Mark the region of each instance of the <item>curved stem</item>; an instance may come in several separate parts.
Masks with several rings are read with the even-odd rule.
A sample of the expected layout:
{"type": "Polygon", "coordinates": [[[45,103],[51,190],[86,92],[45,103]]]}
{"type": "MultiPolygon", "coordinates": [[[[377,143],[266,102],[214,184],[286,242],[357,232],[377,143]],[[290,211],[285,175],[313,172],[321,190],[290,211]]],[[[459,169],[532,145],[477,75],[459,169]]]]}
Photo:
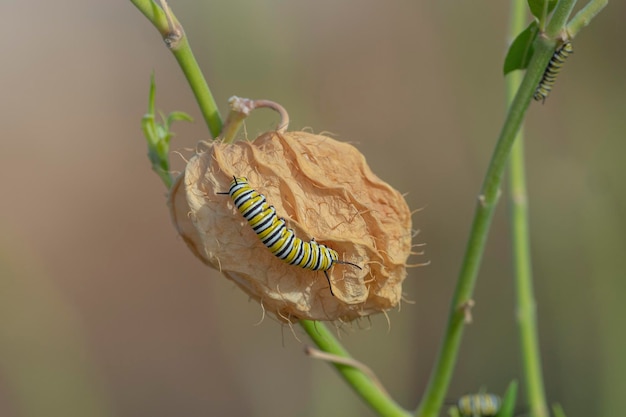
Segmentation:
{"type": "Polygon", "coordinates": [[[226,122],[223,127],[221,136],[223,141],[227,143],[233,142],[237,133],[246,117],[248,117],[253,110],[260,108],[269,108],[279,113],[280,117],[280,121],[276,129],[277,133],[286,133],[289,123],[289,116],[285,108],[278,103],[268,100],[255,100],[233,96],[228,101],[231,109],[226,122]]]}
{"type": "MultiPolygon", "coordinates": [[[[333,362],[333,365],[345,380],[364,401],[381,416],[390,417],[407,417],[411,415],[396,403],[392,399],[379,384],[360,368],[343,363],[333,362]]],[[[348,353],[323,323],[306,320],[300,320],[300,324],[309,336],[322,351],[327,352],[333,355],[345,358],[350,358],[348,353]]]]}
{"type": "Polygon", "coordinates": [[[255,100],[255,108],[269,108],[279,113],[280,117],[280,123],[276,126],[276,131],[281,134],[286,132],[288,128],[290,119],[286,109],[279,104],[273,101],[260,99],[261,100],[255,100]]]}

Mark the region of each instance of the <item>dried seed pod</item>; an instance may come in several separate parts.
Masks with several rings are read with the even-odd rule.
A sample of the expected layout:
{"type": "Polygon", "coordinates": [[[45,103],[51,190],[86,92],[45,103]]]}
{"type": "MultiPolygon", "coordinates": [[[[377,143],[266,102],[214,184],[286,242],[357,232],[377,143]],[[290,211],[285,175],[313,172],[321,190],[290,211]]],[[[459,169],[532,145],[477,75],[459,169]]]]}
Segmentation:
{"type": "Polygon", "coordinates": [[[406,276],[406,263],[411,247],[411,213],[404,199],[399,193],[372,173],[364,158],[355,147],[324,136],[303,132],[267,132],[251,142],[241,141],[229,144],[218,141],[205,144],[204,149],[191,158],[182,174],[171,189],[169,204],[173,221],[182,237],[194,253],[207,264],[219,270],[280,319],[291,321],[299,319],[348,321],[392,308],[400,302],[402,282],[406,276]],[[252,187],[262,194],[300,239],[308,241],[312,238],[338,252],[339,260],[361,265],[362,270],[343,264],[336,264],[328,271],[334,293],[333,297],[322,272],[308,270],[282,262],[267,249],[237,210],[229,196],[217,193],[228,191],[234,176],[247,177],[252,187]]]}

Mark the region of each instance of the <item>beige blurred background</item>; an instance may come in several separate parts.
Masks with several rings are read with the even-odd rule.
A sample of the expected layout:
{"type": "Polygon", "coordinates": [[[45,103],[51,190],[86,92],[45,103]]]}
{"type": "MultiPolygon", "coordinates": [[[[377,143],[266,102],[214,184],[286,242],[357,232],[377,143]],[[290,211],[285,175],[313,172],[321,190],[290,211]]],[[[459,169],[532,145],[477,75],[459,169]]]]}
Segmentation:
{"type": "MultiPolygon", "coordinates": [[[[189,111],[197,122],[176,124],[172,149],[184,151],[208,136],[185,79],[156,31],[129,2],[76,1],[30,2],[7,0],[0,2],[2,63],[0,67],[0,176],[5,179],[0,204],[0,416],[364,416],[373,415],[327,365],[307,358],[302,353],[307,337],[268,318],[259,325],[262,309],[214,271],[206,268],[189,252],[170,224],[163,185],[150,169],[139,122],[146,108],[150,72],[156,72],[158,109],[189,111]]],[[[342,329],[341,339],[356,357],[370,365],[402,405],[414,408],[424,388],[439,344],[481,180],[504,115],[502,66],[508,18],[507,2],[251,1],[170,1],[183,24],[224,115],[230,95],[277,100],[289,110],[293,129],[309,127],[357,144],[377,174],[405,193],[415,214],[416,242],[425,242],[428,267],[411,270],[404,289],[415,304],[390,313],[391,331],[383,317],[342,329]]],[[[626,134],[626,89],[623,18],[626,5],[614,1],[574,42],[575,49],[545,106],[533,102],[527,116],[527,144],[534,267],[546,387],[549,400],[562,402],[568,416],[616,416],[623,412],[626,368],[623,295],[626,291],[626,134]]],[[[504,194],[491,233],[475,297],[474,322],[466,331],[449,399],[484,388],[499,393],[520,373],[508,238],[507,200],[504,194]]],[[[250,136],[274,127],[276,118],[262,110],[246,125],[250,136]]],[[[182,169],[182,159],[174,155],[175,168],[182,169]]]]}

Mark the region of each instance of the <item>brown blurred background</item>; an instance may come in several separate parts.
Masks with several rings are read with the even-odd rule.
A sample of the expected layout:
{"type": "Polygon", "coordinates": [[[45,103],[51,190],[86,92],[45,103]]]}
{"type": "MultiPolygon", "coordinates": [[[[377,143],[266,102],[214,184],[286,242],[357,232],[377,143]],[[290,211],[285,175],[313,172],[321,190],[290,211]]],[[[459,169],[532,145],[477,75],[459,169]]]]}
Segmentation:
{"type": "MultiPolygon", "coordinates": [[[[256,326],[263,312],[232,284],[194,258],[171,226],[162,183],[150,170],[139,122],[146,109],[150,72],[156,72],[158,109],[189,111],[197,122],[175,124],[172,149],[184,151],[208,135],[184,77],[153,27],[129,2],[63,1],[31,3],[8,0],[1,3],[0,126],[0,174],[5,181],[0,206],[0,416],[292,416],[373,415],[327,365],[303,356],[306,336],[268,319],[256,326]]],[[[425,242],[429,266],[411,270],[404,289],[415,304],[390,313],[391,331],[382,316],[343,331],[340,338],[356,357],[370,365],[402,405],[413,409],[424,389],[439,344],[481,180],[504,115],[502,69],[508,18],[507,2],[466,2],[290,1],[172,1],[171,5],[184,26],[224,115],[230,95],[277,100],[289,110],[293,129],[309,127],[357,144],[376,173],[406,194],[410,207],[423,209],[414,216],[418,242],[425,242]]],[[[626,368],[625,306],[619,297],[626,293],[626,136],[626,84],[623,49],[625,4],[614,2],[574,42],[575,49],[545,106],[533,102],[527,116],[527,145],[534,268],[546,387],[549,400],[562,402],[568,416],[616,416],[623,412],[626,368]]],[[[466,331],[449,399],[484,388],[500,393],[520,372],[508,239],[507,200],[504,194],[494,223],[475,296],[474,322],[466,331]]],[[[246,125],[250,136],[272,128],[277,120],[270,111],[259,111],[246,125]]],[[[175,168],[182,169],[182,159],[173,155],[175,168]]]]}

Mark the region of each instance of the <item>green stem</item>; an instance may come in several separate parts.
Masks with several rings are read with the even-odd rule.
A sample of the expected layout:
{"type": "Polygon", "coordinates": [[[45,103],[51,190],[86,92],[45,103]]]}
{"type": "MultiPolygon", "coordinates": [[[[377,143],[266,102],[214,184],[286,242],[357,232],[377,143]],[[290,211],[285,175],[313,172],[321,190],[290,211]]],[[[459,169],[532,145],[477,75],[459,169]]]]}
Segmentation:
{"type": "Polygon", "coordinates": [[[211,134],[214,139],[220,134],[222,127],[222,120],[215,101],[190,47],[188,40],[182,27],[165,2],[161,2],[164,8],[162,9],[153,0],[130,0],[148,19],[161,34],[180,66],[192,90],[211,134]]]}
{"type": "MultiPolygon", "coordinates": [[[[360,370],[352,366],[336,363],[332,364],[357,394],[361,396],[380,416],[391,417],[407,417],[411,415],[391,399],[388,394],[377,385],[364,373],[360,370]]],[[[337,356],[346,358],[350,358],[348,353],[323,323],[301,319],[300,324],[319,349],[337,356]]]]}
{"type": "MultiPolygon", "coordinates": [[[[500,185],[510,150],[534,91],[544,69],[539,73],[529,71],[508,113],[489,166],[476,207],[469,239],[451,306],[447,327],[442,346],[422,402],[416,413],[418,417],[436,417],[442,405],[450,382],[461,340],[466,311],[471,299],[490,226],[498,198],[500,185]]],[[[551,50],[541,51],[545,57],[543,69],[550,58],[551,50]]]]}
{"type": "MultiPolygon", "coordinates": [[[[451,379],[460,345],[467,308],[470,304],[487,238],[499,194],[501,182],[511,149],[535,90],[555,49],[555,40],[541,39],[535,44],[535,51],[519,89],[512,102],[501,131],[486,174],[478,200],[466,250],[450,310],[448,323],[440,351],[431,377],[422,401],[415,414],[421,417],[436,417],[442,405],[451,379]]],[[[571,6],[572,0],[561,0],[555,13],[560,19],[568,13],[565,9],[571,6]]],[[[552,28],[551,20],[548,30],[552,28]]]]}
{"type": "Polygon", "coordinates": [[[576,4],[577,0],[560,0],[556,7],[548,25],[546,29],[546,34],[549,39],[554,39],[562,30],[565,26],[568,19],[573,9],[576,4]]]}
{"type": "Polygon", "coordinates": [[[222,121],[215,101],[210,91],[206,81],[191,50],[186,35],[181,41],[178,48],[172,50],[173,53],[184,73],[198,103],[206,123],[213,138],[219,137],[222,127],[222,121]]]}
{"type": "Polygon", "coordinates": [[[521,136],[512,151],[510,166],[510,187],[513,261],[514,265],[517,303],[517,318],[520,336],[520,346],[525,385],[530,417],[548,417],[548,412],[545,395],[537,330],[536,307],[533,292],[532,273],[529,238],[527,198],[525,183],[523,144],[521,136]]]}
{"type": "MultiPolygon", "coordinates": [[[[520,348],[530,416],[535,417],[546,417],[548,412],[547,408],[543,381],[537,329],[535,300],[533,295],[532,266],[530,251],[528,201],[525,174],[523,128],[520,128],[511,152],[509,174],[510,211],[512,242],[512,252],[515,275],[517,302],[517,317],[520,335],[520,348]]],[[[526,0],[513,0],[509,36],[513,38],[524,29],[526,0]]],[[[511,103],[522,80],[522,72],[514,71],[507,76],[506,83],[507,105],[511,103]]]]}
{"type": "Polygon", "coordinates": [[[582,9],[574,16],[567,26],[567,31],[569,35],[573,38],[583,27],[587,26],[594,17],[608,4],[608,0],[592,0],[582,9]]]}

